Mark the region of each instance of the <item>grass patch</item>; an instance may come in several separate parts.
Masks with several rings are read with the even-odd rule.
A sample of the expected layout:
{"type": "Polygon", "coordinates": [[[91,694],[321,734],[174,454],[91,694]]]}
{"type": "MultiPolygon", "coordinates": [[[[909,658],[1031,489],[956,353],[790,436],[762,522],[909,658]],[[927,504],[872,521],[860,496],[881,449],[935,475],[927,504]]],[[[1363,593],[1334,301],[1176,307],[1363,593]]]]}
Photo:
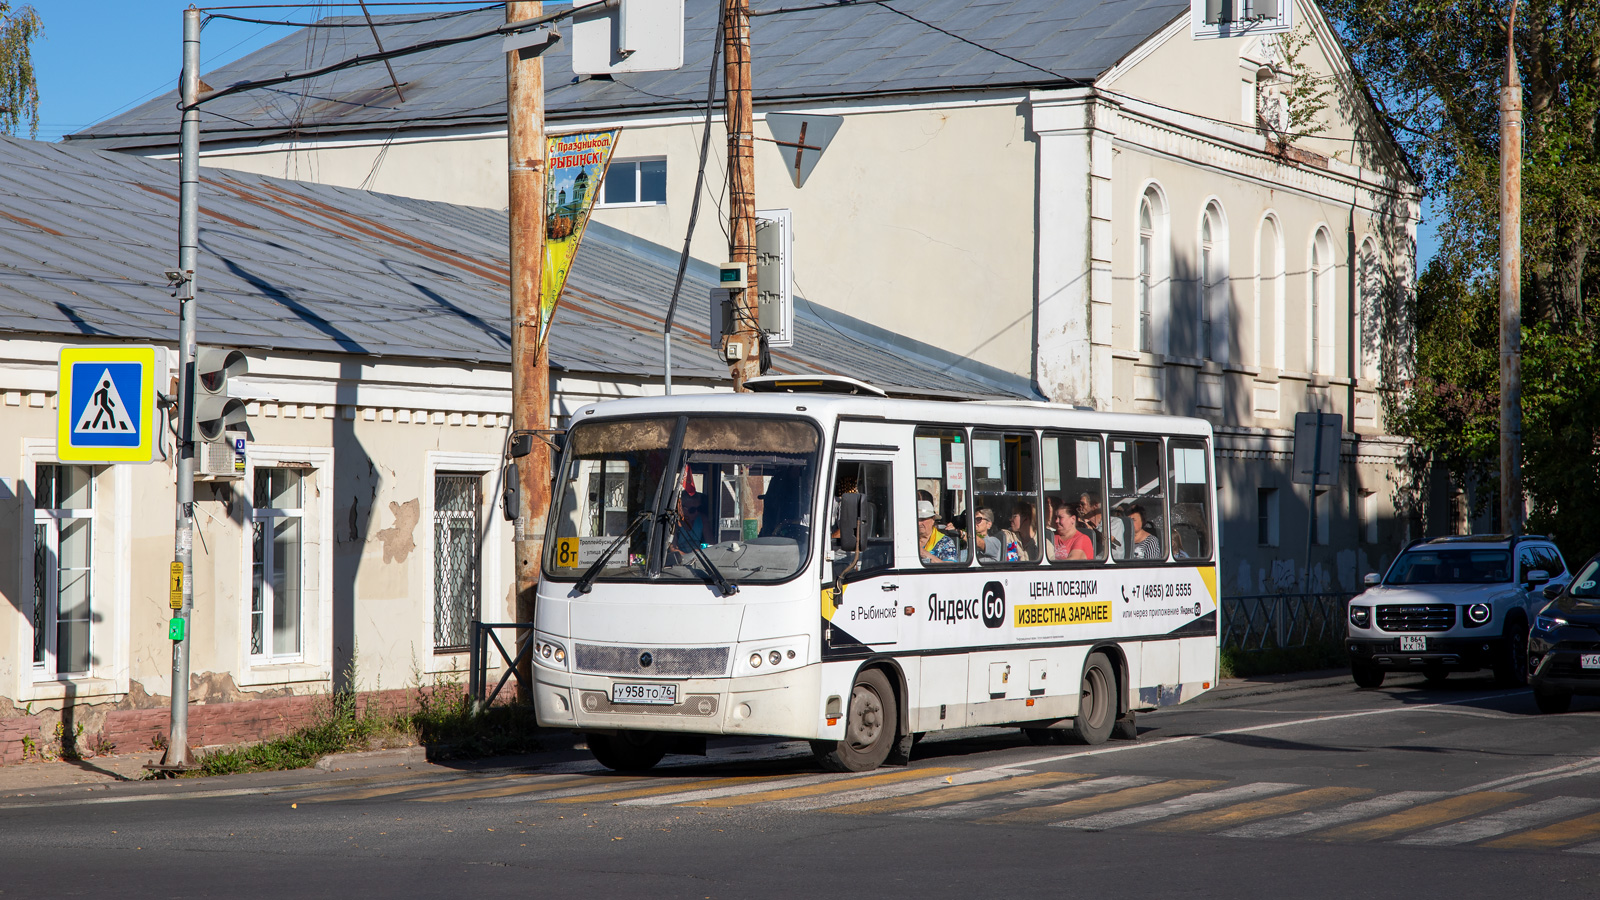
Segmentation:
{"type": "Polygon", "coordinates": [[[1283,674],[1348,666],[1349,658],[1342,642],[1328,642],[1298,647],[1245,651],[1232,646],[1222,648],[1220,661],[1221,677],[1236,678],[1283,674]]]}
{"type": "Polygon", "coordinates": [[[199,757],[194,775],[206,776],[295,769],[313,766],[324,756],[339,753],[420,745],[428,747],[430,758],[472,758],[542,750],[533,708],[525,705],[496,706],[474,715],[472,704],[459,682],[442,682],[429,689],[417,688],[408,709],[385,713],[370,704],[362,704],[354,693],[336,693],[316,699],[313,722],[284,736],[249,745],[206,752],[199,757]]]}

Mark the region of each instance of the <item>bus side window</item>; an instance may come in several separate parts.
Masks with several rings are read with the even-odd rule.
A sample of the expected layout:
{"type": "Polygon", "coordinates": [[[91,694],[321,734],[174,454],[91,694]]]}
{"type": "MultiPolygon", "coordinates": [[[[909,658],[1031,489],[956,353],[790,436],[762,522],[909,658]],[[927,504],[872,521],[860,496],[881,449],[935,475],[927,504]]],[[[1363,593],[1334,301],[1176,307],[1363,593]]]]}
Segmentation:
{"type": "Polygon", "coordinates": [[[975,504],[973,510],[974,545],[979,563],[985,565],[1035,561],[1038,557],[1037,539],[1029,540],[1022,522],[1033,523],[1038,500],[1036,439],[1033,434],[1008,434],[975,432],[971,443],[975,504]]]}
{"type": "Polygon", "coordinates": [[[1172,523],[1168,533],[1173,559],[1207,560],[1211,557],[1209,504],[1211,495],[1207,470],[1205,446],[1204,441],[1189,439],[1168,439],[1169,459],[1171,513],[1172,523]]]}
{"type": "Polygon", "coordinates": [[[892,486],[893,482],[892,463],[886,462],[840,460],[836,468],[830,530],[830,553],[834,577],[847,582],[864,574],[894,567],[892,486]],[[839,514],[841,497],[851,493],[861,495],[862,547],[858,560],[853,548],[848,552],[841,547],[839,514]]]}
{"type": "Polygon", "coordinates": [[[925,565],[967,564],[971,558],[971,522],[968,478],[968,446],[964,429],[947,428],[917,428],[914,440],[918,556],[925,565]]]}
{"type": "Polygon", "coordinates": [[[1106,522],[1101,439],[1096,435],[1046,433],[1043,444],[1043,515],[1045,558],[1054,562],[1106,559],[1111,542],[1107,533],[1106,522]],[[1069,519],[1061,514],[1064,507],[1070,513],[1071,529],[1084,537],[1060,532],[1061,524],[1069,519]]]}
{"type": "Polygon", "coordinates": [[[1107,463],[1110,501],[1108,526],[1114,559],[1120,561],[1165,560],[1170,539],[1168,532],[1164,489],[1161,469],[1162,447],[1160,440],[1138,440],[1114,437],[1109,442],[1107,463]]]}

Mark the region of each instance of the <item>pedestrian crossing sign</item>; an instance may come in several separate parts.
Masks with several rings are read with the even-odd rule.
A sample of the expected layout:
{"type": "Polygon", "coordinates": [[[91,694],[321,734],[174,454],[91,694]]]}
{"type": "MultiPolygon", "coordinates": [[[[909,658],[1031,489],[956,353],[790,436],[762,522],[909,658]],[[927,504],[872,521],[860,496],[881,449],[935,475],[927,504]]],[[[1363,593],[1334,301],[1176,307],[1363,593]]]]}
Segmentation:
{"type": "Polygon", "coordinates": [[[156,407],[159,350],[152,346],[63,346],[59,359],[57,456],[62,462],[145,463],[152,462],[159,423],[156,407]]]}

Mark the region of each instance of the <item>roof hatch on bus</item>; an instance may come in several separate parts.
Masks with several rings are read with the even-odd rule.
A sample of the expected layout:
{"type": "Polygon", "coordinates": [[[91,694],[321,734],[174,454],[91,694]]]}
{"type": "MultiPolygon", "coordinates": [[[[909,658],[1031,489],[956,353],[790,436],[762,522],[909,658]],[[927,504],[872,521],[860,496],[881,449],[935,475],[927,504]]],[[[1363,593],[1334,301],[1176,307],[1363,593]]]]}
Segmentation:
{"type": "Polygon", "coordinates": [[[744,383],[747,390],[754,392],[864,395],[880,397],[888,397],[884,391],[859,380],[843,376],[803,374],[799,375],[768,375],[749,379],[744,383]]]}

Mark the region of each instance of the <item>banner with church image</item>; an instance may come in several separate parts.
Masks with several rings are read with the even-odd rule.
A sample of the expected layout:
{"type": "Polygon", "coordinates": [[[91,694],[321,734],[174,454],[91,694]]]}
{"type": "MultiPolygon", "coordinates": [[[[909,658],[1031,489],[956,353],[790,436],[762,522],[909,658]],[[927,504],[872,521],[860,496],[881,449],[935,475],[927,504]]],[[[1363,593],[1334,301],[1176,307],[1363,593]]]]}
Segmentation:
{"type": "Polygon", "coordinates": [[[538,343],[542,347],[547,341],[552,319],[580,244],[593,205],[599,194],[620,130],[612,130],[547,136],[547,178],[545,249],[542,273],[538,343]]]}

